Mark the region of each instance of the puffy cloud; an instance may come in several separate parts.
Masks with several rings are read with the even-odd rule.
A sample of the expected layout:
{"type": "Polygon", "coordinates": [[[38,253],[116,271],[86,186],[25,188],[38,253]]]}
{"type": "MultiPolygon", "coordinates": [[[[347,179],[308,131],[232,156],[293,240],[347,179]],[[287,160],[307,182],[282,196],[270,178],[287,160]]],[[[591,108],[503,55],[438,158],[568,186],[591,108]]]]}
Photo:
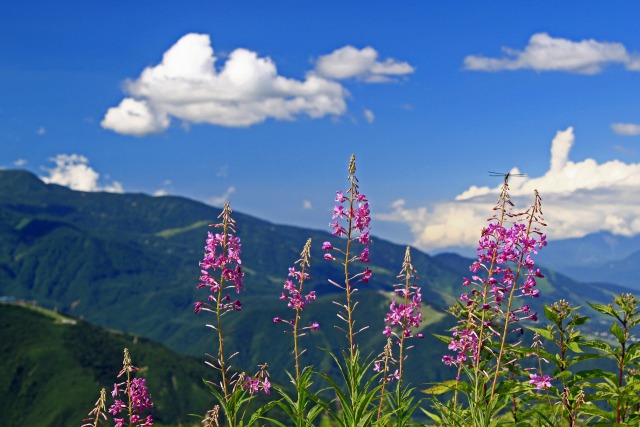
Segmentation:
{"type": "Polygon", "coordinates": [[[507,57],[496,58],[474,55],[467,56],[464,61],[465,69],[479,71],[492,71],[526,69],[533,69],[537,71],[561,71],[584,74],[595,74],[600,72],[605,65],[617,63],[622,64],[629,70],[640,71],[640,60],[637,55],[629,54],[624,46],[620,43],[602,42],[591,39],[576,42],[561,38],[554,38],[545,33],[537,33],[530,38],[529,43],[523,51],[505,47],[501,48],[507,57]]]}
{"type": "Polygon", "coordinates": [[[357,78],[367,82],[386,82],[398,77],[413,73],[415,70],[408,62],[399,62],[392,58],[388,58],[382,62],[378,61],[378,53],[373,47],[366,47],[360,50],[350,45],[336,50],[330,54],[319,57],[317,61],[315,70],[320,75],[328,78],[341,80],[351,78],[357,78]]]}
{"type": "Polygon", "coordinates": [[[116,181],[108,185],[104,186],[99,184],[100,175],[93,169],[89,166],[89,162],[87,158],[81,155],[75,154],[60,154],[50,160],[56,163],[56,167],[47,170],[50,175],[40,178],[46,183],[51,183],[66,186],[74,190],[85,191],[102,191],[118,193],[122,193],[123,189],[122,184],[116,181]]]}
{"type": "Polygon", "coordinates": [[[233,51],[218,71],[209,35],[191,33],[184,36],[165,52],[160,64],[145,69],[137,79],[126,81],[125,90],[129,95],[118,106],[109,109],[102,122],[103,127],[119,133],[141,136],[164,131],[169,126],[172,116],[186,123],[205,123],[233,127],[245,127],[260,123],[270,118],[281,120],[292,120],[301,115],[313,118],[343,114],[346,110],[346,97],[349,92],[340,84],[310,71],[302,81],[279,76],[275,63],[269,57],[259,57],[255,52],[240,48],[233,51]]]}
{"type": "Polygon", "coordinates": [[[222,195],[216,196],[213,197],[209,199],[209,203],[212,205],[217,206],[221,206],[229,200],[230,196],[236,192],[236,190],[235,186],[231,185],[225,191],[222,195]]]}
{"type": "Polygon", "coordinates": [[[26,159],[18,158],[20,159],[15,160],[13,164],[17,167],[21,167],[28,163],[26,159]]]}
{"type": "MultiPolygon", "coordinates": [[[[546,232],[553,238],[580,237],[593,232],[602,231],[628,236],[640,233],[640,163],[625,163],[615,160],[600,164],[589,158],[578,162],[570,161],[569,152],[575,140],[573,127],[557,133],[552,143],[549,171],[539,177],[512,177],[509,182],[511,199],[519,210],[524,210],[532,203],[534,190],[538,190],[543,200],[543,210],[548,226],[546,232]]],[[[415,245],[427,250],[456,246],[470,246],[477,242],[480,230],[490,215],[499,197],[501,185],[492,188],[472,186],[453,200],[435,204],[428,207],[407,208],[403,201],[397,201],[390,212],[379,216],[379,219],[408,223],[415,237],[415,245]]],[[[513,168],[510,173],[518,173],[519,169],[513,168]]]]}
{"type": "Polygon", "coordinates": [[[621,135],[630,136],[640,135],[640,124],[622,123],[616,123],[611,125],[612,130],[617,134],[621,135]]]}
{"type": "Polygon", "coordinates": [[[154,133],[159,133],[167,129],[170,123],[170,120],[166,112],[158,109],[152,109],[147,101],[141,101],[131,98],[124,98],[117,107],[109,108],[104,118],[101,123],[102,127],[119,133],[137,136],[143,136],[154,133]]]}

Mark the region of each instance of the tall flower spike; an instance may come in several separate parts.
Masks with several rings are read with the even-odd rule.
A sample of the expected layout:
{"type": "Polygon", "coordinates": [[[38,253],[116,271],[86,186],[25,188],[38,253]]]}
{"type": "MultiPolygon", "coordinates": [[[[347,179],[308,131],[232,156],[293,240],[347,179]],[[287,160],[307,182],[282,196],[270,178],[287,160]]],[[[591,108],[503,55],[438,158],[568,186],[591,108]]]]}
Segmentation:
{"type": "Polygon", "coordinates": [[[300,380],[299,356],[305,351],[299,351],[298,338],[305,334],[300,332],[310,329],[314,330],[318,330],[319,326],[315,321],[310,326],[302,327],[300,325],[301,312],[305,309],[306,305],[316,299],[315,291],[308,292],[305,296],[303,286],[305,281],[309,279],[308,269],[310,268],[310,263],[311,257],[310,252],[312,239],[309,237],[300,255],[300,259],[297,260],[294,265],[298,265],[299,271],[295,267],[289,268],[288,278],[285,282],[284,289],[279,299],[288,301],[288,307],[292,308],[295,312],[295,318],[290,321],[277,317],[273,319],[274,323],[285,323],[291,326],[294,343],[294,354],[296,373],[296,381],[300,380]]]}
{"type": "Polygon", "coordinates": [[[359,282],[368,283],[373,272],[368,268],[355,274],[351,273],[351,265],[355,262],[370,263],[369,246],[371,242],[370,233],[370,212],[368,200],[365,195],[360,193],[357,177],[355,175],[356,170],[355,155],[351,155],[348,171],[349,188],[346,192],[347,196],[341,190],[336,193],[334,209],[330,225],[333,229],[333,235],[339,237],[345,237],[345,248],[341,249],[336,247],[329,242],[324,242],[322,248],[326,252],[324,258],[330,261],[340,262],[344,269],[344,285],[330,280],[330,282],[344,291],[346,296],[346,304],[335,303],[345,309],[347,313],[339,313],[338,317],[347,323],[347,329],[337,328],[344,332],[349,342],[350,355],[353,360],[355,353],[355,335],[363,329],[356,331],[353,313],[356,304],[351,297],[356,290],[354,283],[359,282]],[[356,251],[356,245],[360,245],[361,251],[356,251]]]}
{"type": "MultiPolygon", "coordinates": [[[[506,353],[510,351],[506,339],[507,334],[514,331],[520,333],[524,330],[520,327],[514,328],[514,324],[526,320],[537,321],[537,313],[531,313],[529,304],[518,306],[514,304],[516,298],[539,296],[536,279],[544,276],[535,267],[533,256],[538,249],[546,245],[546,238],[538,228],[545,225],[542,219],[540,197],[536,190],[533,205],[523,213],[512,214],[507,173],[496,207],[488,225],[482,231],[477,250],[478,259],[470,265],[471,277],[463,279],[464,293],[460,295],[459,303],[449,311],[459,319],[448,348],[455,352],[455,356],[445,355],[442,360],[446,365],[458,365],[458,379],[466,362],[470,359],[470,366],[475,370],[485,372],[491,371],[492,381],[490,394],[493,398],[506,353]]],[[[482,388],[480,376],[475,376],[475,392],[482,388]]],[[[458,397],[454,394],[454,407],[458,397]]]]}
{"type": "Polygon", "coordinates": [[[154,406],[149,395],[145,378],[132,378],[131,374],[139,370],[139,368],[133,366],[129,351],[125,347],[124,354],[123,367],[118,376],[118,378],[126,374],[126,381],[114,384],[114,389],[111,394],[115,401],[110,407],[108,412],[114,417],[115,427],[123,427],[126,425],[133,427],[149,427],[153,426],[153,418],[150,414],[144,418],[140,415],[154,406]],[[119,398],[121,393],[127,396],[127,403],[119,398]],[[128,417],[124,418],[125,413],[128,417]]]}
{"type": "Polygon", "coordinates": [[[411,260],[410,247],[407,247],[405,253],[402,269],[398,277],[403,282],[394,284],[394,291],[395,295],[390,306],[390,310],[386,315],[384,321],[388,324],[383,332],[384,336],[396,338],[399,349],[398,366],[398,378],[401,383],[403,372],[403,363],[406,356],[403,352],[407,349],[405,345],[407,339],[414,337],[419,338],[424,338],[423,334],[411,331],[418,329],[423,319],[420,311],[421,305],[421,289],[411,281],[417,279],[416,271],[412,264],[411,260]],[[396,297],[400,298],[400,303],[396,302],[396,297]],[[394,331],[394,327],[399,327],[399,331],[394,331]]]}
{"type": "Polygon", "coordinates": [[[101,390],[99,399],[96,402],[93,410],[88,413],[89,417],[83,420],[85,423],[80,427],[96,427],[100,424],[107,420],[106,411],[106,391],[103,387],[101,390]]]}
{"type": "Polygon", "coordinates": [[[216,330],[218,337],[218,354],[212,363],[206,362],[220,371],[222,376],[221,387],[226,398],[230,395],[229,384],[227,360],[224,350],[224,341],[222,317],[230,312],[243,310],[240,300],[231,298],[229,291],[234,289],[237,294],[243,289],[242,280],[244,275],[242,268],[240,239],[236,235],[235,220],[231,217],[232,212],[229,202],[226,202],[222,211],[218,217],[222,221],[209,227],[221,229],[219,233],[208,232],[206,241],[204,258],[200,263],[201,273],[198,289],[208,288],[210,292],[206,302],[197,301],[194,305],[195,314],[205,311],[214,313],[216,321],[214,325],[207,325],[216,330]]]}

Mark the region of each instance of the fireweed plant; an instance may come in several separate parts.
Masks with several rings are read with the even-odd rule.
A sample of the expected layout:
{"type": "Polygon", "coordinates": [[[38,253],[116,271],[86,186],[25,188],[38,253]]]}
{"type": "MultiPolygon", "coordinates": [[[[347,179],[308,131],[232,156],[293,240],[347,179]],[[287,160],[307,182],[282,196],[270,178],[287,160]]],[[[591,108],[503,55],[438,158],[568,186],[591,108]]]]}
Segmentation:
{"type": "Polygon", "coordinates": [[[355,338],[357,334],[365,330],[368,326],[357,329],[354,313],[358,303],[353,296],[359,289],[355,287],[359,283],[368,284],[373,271],[361,265],[370,263],[370,209],[367,197],[360,192],[356,171],[355,155],[351,155],[347,178],[350,186],[345,192],[337,190],[330,226],[333,230],[331,235],[341,238],[340,243],[323,242],[322,248],[325,252],[324,259],[341,264],[344,274],[340,282],[329,280],[331,284],[344,292],[345,301],[333,301],[340,309],[337,315],[344,325],[335,327],[344,333],[348,343],[348,351],[343,352],[342,359],[333,353],[329,352],[340,371],[345,386],[342,386],[327,374],[321,374],[337,397],[338,408],[333,407],[327,402],[314,395],[317,403],[330,413],[333,424],[345,427],[350,426],[371,425],[376,415],[375,398],[382,386],[375,384],[376,376],[370,375],[374,360],[362,359],[355,338]]]}
{"type": "MultiPolygon", "coordinates": [[[[202,419],[202,427],[246,427],[266,421],[278,426],[310,427],[327,424],[344,427],[424,425],[478,427],[506,425],[518,426],[573,427],[587,425],[640,426],[640,340],[632,334],[640,323],[640,306],[632,294],[616,296],[611,305],[589,304],[593,310],[612,320],[609,336],[598,340],[580,331],[589,319],[564,300],[544,306],[545,325],[537,326],[538,314],[531,307],[540,294],[536,282],[543,276],[532,258],[546,245],[540,198],[535,191],[533,205],[523,212],[514,213],[506,174],[499,199],[487,226],[482,229],[477,252],[479,257],[470,266],[471,274],[462,281],[463,290],[456,304],[448,310],[458,322],[449,335],[434,335],[449,346],[441,361],[452,370],[452,379],[431,385],[424,393],[432,398],[432,406],[422,409],[432,424],[419,424],[412,415],[422,401],[413,398],[405,363],[410,340],[421,337],[421,293],[408,247],[389,309],[382,332],[388,340],[378,359],[362,357],[355,337],[367,327],[355,327],[356,289],[370,281],[370,212],[368,198],[359,191],[354,155],[349,161],[347,191],[337,191],[330,225],[336,242],[323,242],[324,259],[341,265],[343,277],[329,282],[341,290],[345,300],[332,302],[338,306],[339,330],[346,336],[346,346],[340,357],[326,349],[340,371],[338,378],[314,371],[313,366],[300,366],[300,338],[319,327],[318,323],[302,319],[304,308],[315,300],[315,291],[308,292],[311,240],[307,241],[298,261],[290,269],[280,299],[294,311],[291,319],[275,318],[293,338],[294,373],[289,374],[295,393],[273,386],[279,394],[263,405],[248,405],[259,391],[269,394],[271,385],[266,363],[251,375],[232,370],[225,347],[224,317],[244,307],[232,294],[242,291],[241,247],[228,201],[224,206],[216,232],[208,232],[198,288],[210,291],[205,301],[195,302],[194,311],[211,313],[213,320],[208,326],[215,331],[217,353],[205,361],[219,373],[220,383],[206,381],[216,401],[202,419]],[[289,416],[290,424],[273,418],[270,411],[277,408],[289,416]],[[314,381],[329,385],[315,392],[309,389],[314,381]]],[[[135,368],[127,350],[119,377],[127,377],[113,387],[114,404],[108,406],[105,388],[81,427],[97,427],[112,418],[115,427],[153,426],[152,416],[145,414],[153,407],[144,378],[134,378],[135,368]]]]}
{"type": "Polygon", "coordinates": [[[260,370],[254,376],[249,376],[245,373],[232,373],[229,361],[236,353],[229,356],[225,355],[223,317],[232,312],[243,310],[240,300],[231,298],[230,290],[238,294],[243,288],[242,280],[244,275],[242,268],[240,239],[236,236],[236,228],[229,202],[227,202],[218,218],[222,219],[220,223],[211,225],[211,227],[221,229],[219,233],[208,232],[203,259],[200,264],[201,274],[198,289],[207,288],[210,293],[206,302],[195,302],[193,311],[197,314],[203,311],[214,313],[214,323],[205,325],[216,331],[218,346],[217,357],[207,354],[208,359],[205,363],[220,372],[221,380],[219,384],[205,381],[221,407],[229,426],[248,426],[257,421],[263,411],[256,411],[245,425],[244,419],[247,414],[247,405],[259,390],[269,395],[271,386],[266,364],[260,366],[260,370]]]}
{"type": "MultiPolygon", "coordinates": [[[[311,265],[311,257],[310,253],[312,241],[309,237],[300,255],[300,259],[296,261],[293,267],[289,268],[288,278],[285,282],[280,300],[287,301],[287,305],[295,312],[294,319],[288,320],[278,317],[272,319],[275,324],[284,323],[290,327],[292,331],[284,331],[293,337],[293,352],[295,364],[295,377],[287,372],[296,390],[295,401],[282,387],[273,386],[282,398],[274,403],[287,414],[296,427],[313,426],[313,422],[323,409],[321,405],[313,405],[313,401],[307,391],[312,384],[313,369],[308,366],[301,370],[299,357],[307,350],[300,350],[299,339],[310,330],[319,330],[319,323],[313,322],[308,326],[301,326],[301,315],[307,304],[316,300],[315,290],[305,294],[304,283],[310,279],[309,272],[311,265]]],[[[283,425],[276,420],[264,417],[277,425],[283,425]]]]}
{"type": "MultiPolygon", "coordinates": [[[[152,415],[143,415],[154,407],[149,395],[145,378],[133,378],[132,374],[140,369],[133,366],[129,351],[126,347],[124,350],[123,369],[118,373],[118,378],[122,377],[126,374],[126,380],[119,383],[115,383],[111,395],[114,400],[113,404],[109,407],[108,412],[113,417],[114,427],[149,427],[153,426],[153,419],[152,415]]],[[[105,412],[106,400],[106,390],[102,389],[99,398],[82,427],[96,427],[108,419],[105,412]]]]}
{"type": "Polygon", "coordinates": [[[517,371],[519,356],[512,350],[520,345],[520,341],[508,342],[507,338],[523,334],[523,321],[537,321],[537,313],[531,313],[531,307],[526,303],[516,304],[517,299],[538,298],[536,278],[544,277],[536,267],[532,255],[546,245],[546,237],[539,229],[543,224],[540,198],[536,190],[533,205],[523,213],[512,213],[513,204],[510,199],[507,173],[503,183],[501,193],[488,226],[483,228],[477,249],[478,259],[470,265],[471,278],[464,278],[462,285],[465,289],[458,302],[450,311],[458,320],[458,325],[453,328],[451,337],[439,336],[455,354],[445,354],[442,359],[443,363],[457,368],[455,381],[448,383],[454,391],[453,401],[448,405],[436,404],[440,417],[433,418],[447,425],[462,425],[487,426],[495,424],[498,415],[509,402],[517,409],[515,394],[519,391],[520,384],[513,379],[513,372],[517,371]],[[468,406],[464,407],[458,399],[460,392],[464,393],[468,406]],[[505,395],[512,397],[511,401],[502,399],[505,395]],[[464,372],[467,382],[460,376],[464,372]]]}
{"type": "Polygon", "coordinates": [[[412,389],[403,389],[404,363],[407,357],[406,351],[413,347],[407,345],[409,338],[424,338],[424,334],[416,332],[423,320],[420,310],[422,298],[421,289],[412,281],[418,279],[417,272],[413,266],[411,260],[410,247],[407,246],[401,272],[398,276],[401,282],[393,285],[395,295],[384,320],[387,324],[382,332],[387,338],[387,343],[382,354],[382,359],[374,362],[374,370],[382,373],[380,395],[377,416],[377,420],[382,420],[382,413],[386,399],[390,402],[390,406],[393,410],[394,425],[399,426],[409,425],[412,414],[420,403],[413,404],[414,399],[411,395],[412,389]],[[387,384],[396,380],[395,393],[390,397],[386,394],[387,384]],[[394,339],[398,349],[397,359],[393,357],[393,344],[394,339]],[[397,367],[394,372],[390,373],[392,365],[397,367]],[[396,297],[401,300],[398,304],[396,297]]]}

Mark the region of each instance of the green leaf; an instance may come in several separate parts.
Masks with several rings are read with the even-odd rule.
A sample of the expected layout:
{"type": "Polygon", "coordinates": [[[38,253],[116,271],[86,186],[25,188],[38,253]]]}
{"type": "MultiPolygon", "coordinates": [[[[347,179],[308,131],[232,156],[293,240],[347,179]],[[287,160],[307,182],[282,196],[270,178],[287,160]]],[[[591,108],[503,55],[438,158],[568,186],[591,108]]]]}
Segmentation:
{"type": "Polygon", "coordinates": [[[626,342],[625,332],[624,331],[617,323],[613,323],[609,330],[615,336],[618,341],[618,342],[622,344],[626,342]]]}
{"type": "Polygon", "coordinates": [[[450,336],[441,335],[437,334],[432,334],[433,336],[446,344],[450,344],[453,338],[450,336]]]}
{"type": "Polygon", "coordinates": [[[614,355],[615,353],[614,349],[608,344],[602,341],[590,340],[591,341],[586,341],[582,343],[582,345],[588,347],[597,349],[605,352],[611,355],[614,355]]]}
{"type": "Polygon", "coordinates": [[[613,317],[615,317],[615,314],[613,309],[611,306],[602,304],[597,304],[589,303],[590,306],[595,310],[603,314],[613,317]]]}
{"type": "Polygon", "coordinates": [[[559,324],[561,321],[560,317],[546,304],[544,304],[544,313],[545,315],[552,323],[559,324]]]}
{"type": "MultiPolygon", "coordinates": [[[[615,373],[610,372],[599,369],[592,369],[590,370],[580,371],[575,374],[574,379],[576,381],[584,381],[596,379],[611,379],[615,380],[617,377],[615,373]]],[[[595,384],[591,384],[592,386],[595,384]]]]}
{"type": "Polygon", "coordinates": [[[571,341],[567,343],[569,348],[574,352],[577,353],[583,353],[583,352],[580,348],[577,342],[573,341],[571,341]]]}
{"type": "Polygon", "coordinates": [[[427,389],[421,390],[421,392],[432,395],[439,395],[448,392],[453,391],[459,388],[459,381],[453,380],[448,380],[443,382],[435,384],[435,385],[427,389]]]}

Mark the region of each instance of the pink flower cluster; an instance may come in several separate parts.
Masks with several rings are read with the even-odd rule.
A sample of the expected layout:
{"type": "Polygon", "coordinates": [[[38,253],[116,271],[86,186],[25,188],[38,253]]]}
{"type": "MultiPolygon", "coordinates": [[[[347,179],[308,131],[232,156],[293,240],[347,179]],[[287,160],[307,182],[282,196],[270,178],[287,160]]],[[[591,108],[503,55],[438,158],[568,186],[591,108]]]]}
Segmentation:
{"type": "Polygon", "coordinates": [[[115,399],[114,403],[110,407],[108,412],[114,416],[115,427],[122,427],[129,425],[139,427],[148,427],[153,426],[153,417],[149,414],[143,419],[140,414],[152,408],[153,404],[148,393],[145,378],[134,378],[127,387],[126,382],[118,383],[114,384],[114,389],[111,394],[115,399]],[[128,412],[128,404],[122,400],[118,399],[121,392],[124,394],[128,394],[132,409],[135,413],[131,414],[130,421],[125,421],[125,418],[117,417],[119,414],[128,412]],[[119,389],[124,386],[124,389],[119,389]]]}
{"type": "MultiPolygon", "coordinates": [[[[408,338],[412,336],[411,328],[418,328],[423,319],[420,310],[422,297],[421,294],[421,289],[414,287],[407,290],[403,288],[395,291],[404,299],[408,300],[408,304],[398,304],[394,298],[390,306],[390,310],[386,315],[384,321],[390,325],[385,327],[383,334],[387,336],[396,335],[392,330],[391,326],[399,325],[402,329],[402,334],[404,338],[408,338]]],[[[414,337],[423,338],[423,333],[413,334],[414,337]]],[[[401,283],[395,286],[403,286],[401,283]]]]}
{"type": "Polygon", "coordinates": [[[449,350],[457,352],[456,358],[450,355],[443,356],[442,360],[445,365],[455,365],[466,362],[468,354],[475,360],[478,348],[478,337],[476,331],[470,330],[464,330],[459,333],[458,328],[454,328],[453,333],[453,338],[448,346],[449,350]]]}
{"type": "MultiPolygon", "coordinates": [[[[208,232],[203,259],[200,264],[201,270],[200,282],[197,288],[209,288],[211,293],[207,300],[219,304],[222,311],[227,310],[242,311],[242,304],[238,299],[232,300],[229,294],[224,295],[219,302],[220,286],[235,288],[237,294],[242,290],[242,279],[244,275],[241,267],[242,263],[240,258],[241,248],[240,239],[231,233],[223,234],[208,232]],[[221,271],[218,279],[211,274],[216,271],[221,271]],[[233,283],[228,287],[225,282],[233,283]]],[[[196,302],[193,307],[196,314],[203,310],[211,311],[209,303],[196,302]]],[[[222,227],[222,224],[218,224],[214,227],[222,227]]]]}
{"type": "MultiPolygon", "coordinates": [[[[538,298],[539,292],[536,288],[536,278],[544,277],[535,265],[532,255],[537,253],[537,249],[547,246],[546,236],[535,230],[531,232],[525,224],[515,223],[509,227],[505,227],[496,221],[483,228],[477,249],[478,259],[471,264],[470,271],[475,274],[470,278],[464,277],[461,285],[472,288],[459,296],[460,302],[470,313],[468,319],[464,320],[466,330],[454,329],[453,338],[449,345],[449,349],[458,352],[456,356],[445,355],[442,360],[447,365],[462,363],[469,357],[477,361],[479,342],[484,337],[478,337],[478,330],[482,329],[492,334],[498,333],[494,330],[494,318],[505,315],[503,308],[512,293],[512,288],[516,286],[514,297],[527,297],[538,298]],[[481,321],[479,316],[473,313],[478,309],[485,312],[481,321]]],[[[510,325],[526,319],[537,322],[537,313],[532,314],[529,304],[518,308],[512,308],[508,315],[510,325]]]]}
{"type": "MultiPolygon", "coordinates": [[[[302,290],[302,285],[309,277],[308,273],[304,273],[292,267],[290,267],[288,277],[290,278],[286,280],[283,287],[286,292],[282,292],[279,300],[288,301],[288,307],[289,307],[298,312],[304,310],[307,304],[316,300],[316,291],[311,291],[304,296],[302,290]]],[[[284,322],[294,327],[295,320],[285,320],[279,317],[273,319],[274,323],[284,322]]],[[[311,326],[306,327],[301,329],[309,329],[318,330],[320,325],[316,322],[313,322],[311,326]]]]}
{"type": "MultiPolygon", "coordinates": [[[[346,236],[352,241],[356,241],[363,246],[362,251],[355,257],[348,261],[358,260],[364,263],[370,263],[370,253],[369,246],[372,241],[370,237],[370,210],[368,200],[365,195],[358,192],[356,187],[354,193],[353,199],[347,198],[342,191],[336,192],[335,202],[339,204],[334,206],[332,217],[335,221],[329,224],[333,230],[332,234],[339,237],[346,236]],[[345,221],[347,229],[343,224],[345,221]]],[[[334,247],[329,241],[323,243],[322,249],[325,251],[324,259],[332,261],[336,259],[330,251],[336,251],[344,256],[344,252],[334,247]]],[[[373,272],[367,268],[358,275],[363,283],[368,283],[373,272]]]]}
{"type": "Polygon", "coordinates": [[[269,374],[267,370],[268,366],[267,363],[263,365],[259,365],[260,370],[252,376],[248,376],[244,379],[242,387],[243,389],[248,391],[252,395],[262,391],[269,396],[270,390],[271,384],[269,380],[269,374]]]}
{"type": "Polygon", "coordinates": [[[530,379],[529,384],[536,387],[536,389],[545,390],[551,387],[551,380],[550,376],[546,375],[530,374],[530,379]]]}
{"type": "Polygon", "coordinates": [[[341,191],[337,191],[335,201],[340,205],[335,205],[333,211],[332,218],[337,220],[329,224],[334,230],[332,234],[339,237],[347,235],[347,231],[338,221],[346,217],[352,224],[352,228],[358,230],[361,234],[359,238],[360,243],[367,245],[369,240],[370,214],[369,204],[366,195],[356,192],[355,197],[355,202],[359,205],[345,208],[344,203],[350,201],[341,191]]]}

